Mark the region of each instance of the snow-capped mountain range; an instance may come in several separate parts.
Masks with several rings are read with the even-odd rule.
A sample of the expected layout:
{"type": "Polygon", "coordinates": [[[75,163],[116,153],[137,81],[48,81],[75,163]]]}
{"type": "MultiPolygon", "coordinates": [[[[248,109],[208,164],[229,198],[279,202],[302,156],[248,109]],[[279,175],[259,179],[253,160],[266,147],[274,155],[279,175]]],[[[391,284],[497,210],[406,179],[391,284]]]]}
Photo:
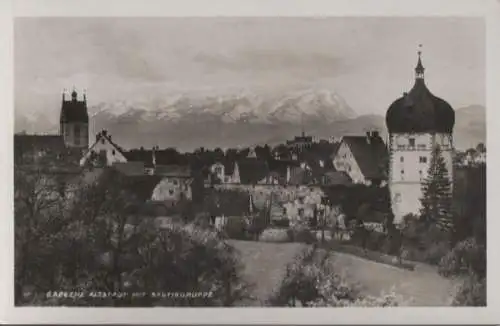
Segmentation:
{"type": "Polygon", "coordinates": [[[257,123],[270,124],[281,123],[300,124],[304,122],[314,120],[331,122],[353,118],[357,115],[339,94],[325,90],[309,90],[286,95],[281,96],[265,97],[247,93],[227,96],[210,96],[199,98],[183,95],[167,99],[163,103],[139,102],[132,103],[122,102],[110,104],[102,103],[89,108],[90,114],[97,118],[108,115],[124,121],[131,119],[139,119],[146,122],[159,120],[178,123],[187,120],[203,121],[208,120],[218,120],[224,123],[257,123]]]}
{"type": "MultiPolygon", "coordinates": [[[[224,96],[195,96],[187,94],[179,94],[160,99],[137,102],[122,101],[110,103],[89,104],[91,138],[98,130],[107,129],[117,143],[125,148],[143,147],[148,148],[156,145],[162,147],[176,147],[182,150],[190,150],[202,146],[207,148],[248,146],[267,143],[271,145],[282,142],[299,134],[302,130],[311,135],[323,138],[336,137],[348,134],[362,134],[370,130],[377,130],[385,134],[385,122],[383,116],[373,115],[358,116],[340,95],[332,90],[308,90],[271,95],[255,94],[247,92],[224,96]]],[[[485,139],[485,130],[484,107],[473,106],[457,110],[455,137],[457,147],[470,147],[485,139]]],[[[58,129],[59,111],[55,110],[49,115],[35,114],[31,116],[22,115],[16,112],[15,128],[17,132],[24,130],[29,133],[37,132],[56,133],[58,129]]]]}

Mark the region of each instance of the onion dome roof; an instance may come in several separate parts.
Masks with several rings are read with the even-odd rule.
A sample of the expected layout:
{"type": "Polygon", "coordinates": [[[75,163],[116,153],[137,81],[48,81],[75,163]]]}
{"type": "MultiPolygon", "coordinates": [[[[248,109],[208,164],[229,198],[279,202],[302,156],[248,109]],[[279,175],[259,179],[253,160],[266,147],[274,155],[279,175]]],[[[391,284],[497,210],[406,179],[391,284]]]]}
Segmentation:
{"type": "Polygon", "coordinates": [[[410,91],[392,103],[386,113],[386,123],[389,133],[452,133],[455,121],[455,113],[452,107],[444,100],[432,94],[427,87],[424,81],[424,68],[422,64],[419,51],[419,56],[417,65],[415,69],[416,77],[414,86],[410,91]]]}

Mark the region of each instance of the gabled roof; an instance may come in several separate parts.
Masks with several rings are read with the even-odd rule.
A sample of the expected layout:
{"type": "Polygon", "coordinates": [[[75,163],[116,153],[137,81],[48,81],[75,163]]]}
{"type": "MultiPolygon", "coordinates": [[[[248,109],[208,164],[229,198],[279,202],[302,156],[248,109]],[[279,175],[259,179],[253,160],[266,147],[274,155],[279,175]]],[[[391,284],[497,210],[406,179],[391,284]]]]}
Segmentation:
{"type": "Polygon", "coordinates": [[[386,177],[385,165],[388,158],[388,152],[386,146],[381,137],[377,136],[367,137],[369,136],[345,136],[342,140],[350,149],[354,158],[356,161],[362,173],[366,178],[375,179],[385,179],[386,177]]]}
{"type": "Polygon", "coordinates": [[[325,179],[327,185],[348,185],[352,184],[352,180],[348,174],[343,171],[330,171],[323,174],[326,179],[326,181],[325,179]]]}
{"type": "Polygon", "coordinates": [[[66,147],[62,136],[58,135],[36,135],[14,134],[14,157],[16,161],[22,164],[30,163],[30,158],[26,158],[25,155],[32,156],[35,154],[42,153],[49,156],[54,159],[52,163],[59,166],[62,165],[77,165],[82,155],[82,149],[76,148],[66,147]]]}
{"type": "Polygon", "coordinates": [[[164,177],[173,177],[190,178],[191,176],[191,171],[189,167],[190,166],[176,165],[156,165],[155,169],[154,170],[154,174],[157,175],[164,177]]]}
{"type": "Polygon", "coordinates": [[[141,176],[145,174],[145,167],[143,162],[127,162],[123,163],[119,162],[115,162],[112,166],[118,171],[127,176],[141,176]]]}
{"type": "Polygon", "coordinates": [[[27,135],[16,134],[14,137],[14,151],[39,151],[41,150],[54,152],[65,152],[66,148],[63,137],[60,135],[27,135]]]}

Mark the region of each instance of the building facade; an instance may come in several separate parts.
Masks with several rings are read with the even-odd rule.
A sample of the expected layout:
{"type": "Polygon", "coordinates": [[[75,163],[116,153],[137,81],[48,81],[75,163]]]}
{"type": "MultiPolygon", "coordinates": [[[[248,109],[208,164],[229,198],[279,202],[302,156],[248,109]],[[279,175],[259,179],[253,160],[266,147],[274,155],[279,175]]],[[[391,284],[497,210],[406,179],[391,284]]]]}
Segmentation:
{"type": "Polygon", "coordinates": [[[387,180],[386,167],[386,163],[388,154],[386,146],[383,140],[377,131],[367,132],[366,136],[346,136],[342,138],[340,145],[333,159],[333,165],[336,171],[341,171],[346,173],[354,183],[370,185],[380,185],[387,180]]]}
{"type": "Polygon", "coordinates": [[[424,79],[424,69],[421,59],[421,54],[419,50],[417,65],[415,69],[415,82],[413,88],[391,104],[386,115],[386,123],[389,134],[389,184],[391,195],[392,207],[396,223],[401,222],[403,217],[408,214],[419,214],[421,206],[420,201],[422,197],[422,183],[427,178],[433,150],[436,146],[439,146],[447,168],[450,181],[453,182],[453,157],[454,153],[453,134],[455,115],[453,108],[444,100],[433,95],[426,86],[424,79]]]}
{"type": "Polygon", "coordinates": [[[60,134],[63,138],[66,147],[87,149],[89,145],[89,118],[87,108],[86,94],[83,95],[83,100],[79,100],[76,90],[73,90],[71,94],[71,100],[66,100],[64,91],[62,95],[62,104],[60,116],[60,134]]]}

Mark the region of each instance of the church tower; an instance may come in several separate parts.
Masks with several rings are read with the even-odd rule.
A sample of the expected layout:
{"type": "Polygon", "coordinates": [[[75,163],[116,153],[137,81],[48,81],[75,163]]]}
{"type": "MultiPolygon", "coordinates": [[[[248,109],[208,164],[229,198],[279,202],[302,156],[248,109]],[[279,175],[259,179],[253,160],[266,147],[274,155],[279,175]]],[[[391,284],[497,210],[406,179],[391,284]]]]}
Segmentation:
{"type": "Polygon", "coordinates": [[[424,68],[421,57],[421,51],[418,51],[418,61],[415,70],[415,80],[413,88],[391,104],[386,114],[386,123],[389,134],[389,150],[390,154],[389,177],[389,186],[391,195],[393,212],[395,216],[395,223],[401,222],[403,217],[409,213],[418,214],[420,210],[420,200],[422,196],[422,183],[426,178],[430,164],[432,152],[435,147],[439,146],[447,168],[450,181],[453,181],[453,165],[452,160],[454,152],[453,137],[453,129],[455,121],[455,113],[452,107],[444,100],[433,95],[426,86],[424,78],[424,68]]]}
{"type": "Polygon", "coordinates": [[[89,145],[89,118],[87,108],[86,94],[83,94],[83,100],[79,101],[77,91],[73,90],[71,94],[71,98],[68,100],[65,99],[65,91],[62,95],[62,105],[60,117],[60,135],[63,137],[66,147],[87,149],[89,145]]]}

